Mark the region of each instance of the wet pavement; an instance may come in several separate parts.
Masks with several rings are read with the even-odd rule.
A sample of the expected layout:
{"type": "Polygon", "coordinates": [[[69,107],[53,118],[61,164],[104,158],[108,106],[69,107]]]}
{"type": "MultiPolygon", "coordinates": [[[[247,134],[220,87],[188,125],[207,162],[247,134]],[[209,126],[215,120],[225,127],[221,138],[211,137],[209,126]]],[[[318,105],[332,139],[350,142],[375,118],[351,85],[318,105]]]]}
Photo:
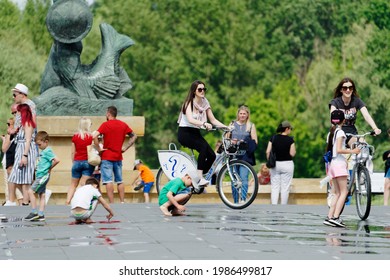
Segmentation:
{"type": "Polygon", "coordinates": [[[60,260],[281,260],[390,260],[390,213],[389,208],[378,206],[373,207],[368,221],[360,221],[353,205],[345,207],[343,218],[347,226],[346,229],[329,227],[322,224],[327,211],[327,206],[295,205],[279,206],[263,205],[253,205],[243,210],[233,210],[221,204],[189,204],[187,208],[187,216],[173,217],[166,217],[161,214],[157,204],[112,204],[116,216],[109,222],[105,219],[106,211],[99,205],[93,217],[95,223],[87,225],[75,225],[69,215],[69,208],[65,206],[48,206],[46,210],[46,222],[26,222],[21,219],[28,214],[30,207],[0,207],[0,216],[5,217],[0,224],[0,260],[35,260],[39,259],[60,260]]]}

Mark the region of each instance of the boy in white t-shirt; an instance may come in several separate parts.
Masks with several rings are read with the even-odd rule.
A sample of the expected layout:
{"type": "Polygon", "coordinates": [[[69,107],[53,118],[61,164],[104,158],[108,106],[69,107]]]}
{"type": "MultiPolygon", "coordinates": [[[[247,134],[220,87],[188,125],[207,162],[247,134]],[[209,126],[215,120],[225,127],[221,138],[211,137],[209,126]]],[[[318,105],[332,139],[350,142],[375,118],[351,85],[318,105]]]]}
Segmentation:
{"type": "Polygon", "coordinates": [[[100,187],[99,182],[95,177],[91,177],[86,180],[86,185],[77,188],[71,201],[71,217],[75,218],[76,224],[87,223],[92,223],[91,217],[95,210],[97,205],[99,201],[108,212],[107,219],[110,220],[114,215],[113,211],[108,203],[105,201],[100,192],[100,187]]]}

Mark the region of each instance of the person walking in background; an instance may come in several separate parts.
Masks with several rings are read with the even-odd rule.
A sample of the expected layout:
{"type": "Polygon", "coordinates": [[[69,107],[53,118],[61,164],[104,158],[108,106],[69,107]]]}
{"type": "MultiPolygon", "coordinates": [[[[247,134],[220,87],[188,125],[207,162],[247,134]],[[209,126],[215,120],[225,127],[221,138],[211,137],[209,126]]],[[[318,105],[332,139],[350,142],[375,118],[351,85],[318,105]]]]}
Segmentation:
{"type": "Polygon", "coordinates": [[[140,173],[138,175],[135,179],[132,184],[133,185],[137,182],[138,182],[136,187],[133,189],[136,191],[141,190],[139,189],[143,188],[144,197],[145,199],[145,203],[149,203],[150,202],[150,198],[149,194],[151,189],[153,186],[155,179],[153,173],[148,166],[145,165],[140,159],[136,159],[134,163],[134,170],[136,170],[140,173]]]}
{"type": "Polygon", "coordinates": [[[75,219],[76,224],[86,223],[88,224],[92,223],[91,217],[96,209],[99,201],[109,214],[105,217],[109,220],[114,216],[114,212],[108,203],[104,199],[101,194],[99,181],[95,178],[91,177],[86,180],[86,185],[81,186],[77,188],[71,201],[71,217],[75,219]]]}
{"type": "MultiPolygon", "coordinates": [[[[14,118],[10,118],[7,122],[7,134],[2,136],[2,151],[4,155],[2,161],[2,163],[5,185],[4,184],[5,201],[2,206],[14,206],[19,205],[15,202],[11,202],[9,199],[9,184],[14,184],[9,182],[8,183],[8,178],[12,169],[14,163],[15,155],[16,144],[14,140],[14,134],[10,134],[10,131],[12,131],[14,126],[14,118]]],[[[20,189],[13,187],[16,193],[15,193],[20,206],[22,204],[23,196],[20,189]]],[[[11,110],[16,113],[16,106],[11,106],[11,110]]]]}
{"type": "MultiPolygon", "coordinates": [[[[14,101],[14,103],[19,104],[27,104],[30,108],[32,115],[33,122],[36,124],[36,106],[34,102],[32,100],[28,98],[29,91],[28,87],[23,84],[18,83],[15,86],[12,90],[12,94],[14,101]]],[[[21,125],[21,120],[20,115],[17,114],[15,118],[14,132],[15,134],[21,125]]]]}
{"type": "Polygon", "coordinates": [[[101,153],[101,173],[103,185],[106,185],[106,189],[110,204],[114,202],[114,194],[113,173],[118,190],[120,202],[124,203],[125,192],[122,177],[122,162],[123,158],[122,154],[132,146],[137,138],[137,136],[127,124],[117,119],[117,108],[114,106],[107,107],[106,116],[107,121],[102,124],[92,135],[94,140],[95,147],[97,147],[101,153]],[[99,135],[103,135],[103,149],[99,146],[98,137],[99,135]],[[129,140],[126,146],[122,148],[127,134],[129,136],[129,140]]]}
{"type": "Polygon", "coordinates": [[[271,150],[272,149],[276,156],[276,166],[270,169],[271,177],[271,204],[278,204],[280,193],[280,200],[281,204],[287,204],[288,202],[290,187],[292,181],[294,170],[294,165],[293,158],[296,153],[296,149],[295,144],[293,138],[289,135],[293,129],[291,125],[288,121],[284,121],[280,123],[277,129],[277,134],[272,136],[268,144],[266,151],[266,156],[268,160],[271,150]]]}
{"type": "Polygon", "coordinates": [[[49,141],[50,141],[48,133],[45,131],[39,131],[35,138],[35,142],[41,151],[39,155],[36,171],[34,183],[28,191],[30,200],[31,201],[32,211],[24,220],[29,221],[45,221],[44,211],[46,202],[46,186],[50,178],[50,173],[53,168],[60,162],[49,145],[49,141]],[[36,201],[35,192],[38,196],[39,204],[39,208],[37,211],[37,205],[36,201]]]}
{"type": "MultiPolygon", "coordinates": [[[[230,125],[233,129],[230,134],[230,138],[232,139],[232,143],[236,144],[240,142],[245,142],[248,148],[245,154],[241,156],[237,156],[237,159],[243,160],[247,162],[253,166],[256,165],[254,153],[257,147],[258,139],[256,129],[254,124],[250,120],[250,112],[249,107],[245,105],[240,105],[237,111],[236,120],[232,121],[230,125]]],[[[242,181],[243,186],[242,189],[242,195],[241,199],[245,201],[248,188],[248,181],[249,169],[242,167],[238,167],[238,172],[242,181]]],[[[239,200],[236,188],[232,188],[232,194],[236,204],[239,200]]]]}
{"type": "Polygon", "coordinates": [[[88,156],[87,147],[92,144],[93,140],[92,135],[90,130],[92,123],[89,118],[82,117],[79,121],[78,130],[72,137],[71,153],[72,165],[72,173],[71,184],[68,190],[66,204],[69,204],[78,185],[85,185],[85,181],[92,175],[95,169],[95,166],[88,164],[88,156]]]}
{"type": "Polygon", "coordinates": [[[27,193],[33,181],[36,161],[38,154],[37,148],[34,140],[36,133],[36,125],[33,119],[33,115],[29,105],[25,104],[20,104],[16,107],[19,115],[20,113],[21,125],[16,134],[15,139],[17,145],[15,151],[15,160],[8,181],[13,184],[9,184],[10,201],[15,203],[15,187],[23,187],[23,194],[27,193]]]}
{"type": "MultiPolygon", "coordinates": [[[[384,191],[384,206],[386,206],[388,205],[388,201],[390,197],[390,149],[383,154],[383,159],[385,162],[385,172],[384,191]]],[[[388,136],[390,137],[390,127],[387,131],[388,136]]]]}
{"type": "Polygon", "coordinates": [[[331,123],[334,125],[331,129],[328,138],[328,146],[327,150],[332,151],[332,160],[328,170],[328,174],[332,180],[332,189],[333,195],[328,214],[323,224],[330,226],[346,227],[340,216],[342,211],[348,194],[347,183],[348,174],[347,161],[343,154],[356,154],[360,153],[360,149],[356,148],[352,150],[346,148],[346,135],[342,128],[345,121],[344,111],[338,110],[334,110],[331,114],[331,123]]]}
{"type": "Polygon", "coordinates": [[[201,179],[199,185],[204,186],[209,184],[209,182],[203,178],[203,174],[208,172],[216,157],[215,153],[208,143],[203,137],[200,132],[200,128],[204,128],[208,130],[212,129],[212,126],[227,127],[216,119],[209,103],[205,96],[207,89],[202,81],[196,80],[191,85],[186,98],[181,108],[181,109],[178,121],[179,125],[178,132],[178,140],[181,145],[195,150],[199,153],[198,160],[198,174],[201,179]]]}
{"type": "MultiPolygon", "coordinates": [[[[373,119],[369,113],[367,108],[364,102],[360,98],[354,82],[352,79],[345,77],[347,78],[342,79],[334,90],[334,96],[329,105],[330,113],[337,109],[343,111],[345,115],[345,121],[341,129],[346,133],[357,134],[358,132],[355,123],[357,118],[357,114],[359,110],[360,110],[365,120],[371,127],[377,136],[381,133],[381,129],[378,128],[373,119]]],[[[351,148],[351,144],[357,140],[355,139],[351,140],[352,136],[347,136],[346,144],[351,148]]]]}

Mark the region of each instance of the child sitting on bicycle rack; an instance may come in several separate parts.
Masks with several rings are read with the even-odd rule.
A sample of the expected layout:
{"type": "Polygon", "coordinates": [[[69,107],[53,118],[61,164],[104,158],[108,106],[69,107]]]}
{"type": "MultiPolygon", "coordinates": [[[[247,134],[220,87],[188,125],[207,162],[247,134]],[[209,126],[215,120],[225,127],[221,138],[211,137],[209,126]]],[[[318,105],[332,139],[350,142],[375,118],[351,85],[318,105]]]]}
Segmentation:
{"type": "Polygon", "coordinates": [[[332,160],[329,167],[328,174],[332,180],[333,184],[333,195],[327,218],[322,222],[326,225],[332,226],[345,227],[345,225],[340,217],[339,217],[343,209],[348,192],[347,186],[348,170],[347,161],[343,154],[359,154],[361,149],[357,148],[351,150],[346,148],[346,134],[341,128],[345,120],[344,112],[340,110],[334,110],[331,114],[331,123],[333,124],[328,137],[328,150],[332,150],[332,160]]]}
{"type": "Polygon", "coordinates": [[[164,186],[160,192],[159,197],[159,201],[160,209],[164,215],[168,216],[172,216],[183,215],[186,210],[185,204],[188,202],[191,197],[192,193],[190,186],[193,186],[194,188],[198,188],[200,179],[196,171],[189,171],[187,174],[180,178],[176,178],[170,181],[164,186]]]}

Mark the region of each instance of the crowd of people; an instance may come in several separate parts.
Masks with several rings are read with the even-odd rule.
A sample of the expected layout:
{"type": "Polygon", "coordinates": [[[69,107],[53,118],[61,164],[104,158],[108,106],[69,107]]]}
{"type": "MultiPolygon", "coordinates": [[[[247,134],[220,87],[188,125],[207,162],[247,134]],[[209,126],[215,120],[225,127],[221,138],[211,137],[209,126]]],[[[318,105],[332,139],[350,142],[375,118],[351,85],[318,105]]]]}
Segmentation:
{"type": "MultiPolygon", "coordinates": [[[[114,214],[109,204],[114,202],[114,185],[116,183],[120,202],[124,204],[125,194],[122,170],[123,153],[136,143],[137,135],[126,123],[117,119],[117,107],[109,106],[106,112],[106,122],[102,123],[96,131],[91,131],[92,121],[84,116],[80,118],[77,132],[72,136],[71,147],[72,169],[66,204],[71,206],[71,215],[77,223],[89,223],[99,201],[108,212],[107,218],[110,219],[114,214]],[[101,163],[96,167],[88,161],[88,150],[92,145],[101,156],[101,163]],[[108,203],[103,199],[100,190],[100,183],[105,186],[108,199],[108,203]]],[[[46,186],[49,180],[51,170],[60,162],[49,145],[49,133],[37,129],[35,104],[28,96],[28,88],[22,84],[18,84],[12,89],[14,102],[11,107],[12,118],[7,121],[7,134],[2,137],[3,165],[6,182],[6,199],[5,206],[24,205],[31,205],[33,211],[24,219],[30,221],[45,220],[44,211],[46,201],[46,186]]],[[[258,138],[255,124],[250,121],[250,108],[246,105],[240,105],[237,111],[236,119],[226,126],[216,118],[206,97],[207,88],[204,82],[196,79],[190,86],[187,95],[180,109],[177,138],[180,145],[198,151],[197,172],[189,172],[182,177],[171,181],[164,186],[159,195],[159,204],[163,215],[183,215],[186,209],[184,205],[191,199],[190,187],[204,187],[211,183],[203,178],[216,159],[220,142],[214,151],[201,134],[200,129],[210,130],[215,126],[231,129],[229,136],[233,143],[246,142],[248,151],[238,157],[256,167],[255,151],[258,145],[258,138]]],[[[358,133],[355,124],[358,110],[377,136],[381,133],[363,101],[359,97],[354,81],[349,78],[343,78],[335,88],[333,99],[329,102],[330,123],[331,127],[327,139],[327,149],[332,151],[332,161],[327,172],[332,181],[332,199],[324,225],[344,227],[344,223],[340,217],[347,194],[348,165],[345,154],[359,154],[359,148],[351,149],[351,143],[357,141],[345,133],[358,133]]],[[[288,204],[291,185],[294,172],[294,158],[297,152],[294,138],[290,135],[294,128],[289,121],[285,120],[279,123],[275,134],[270,137],[265,153],[267,160],[272,152],[275,156],[275,166],[268,168],[265,163],[260,164],[258,175],[260,185],[271,185],[271,204],[288,204]]],[[[152,170],[138,158],[133,164],[137,174],[132,183],[135,191],[143,190],[145,202],[150,202],[149,194],[155,180],[152,170]]],[[[385,175],[384,204],[387,205],[390,191],[390,170],[386,163],[385,175]]],[[[248,174],[244,174],[246,169],[239,172],[243,182],[243,188],[248,188],[248,174]]],[[[389,163],[390,153],[382,156],[389,163]]]]}

